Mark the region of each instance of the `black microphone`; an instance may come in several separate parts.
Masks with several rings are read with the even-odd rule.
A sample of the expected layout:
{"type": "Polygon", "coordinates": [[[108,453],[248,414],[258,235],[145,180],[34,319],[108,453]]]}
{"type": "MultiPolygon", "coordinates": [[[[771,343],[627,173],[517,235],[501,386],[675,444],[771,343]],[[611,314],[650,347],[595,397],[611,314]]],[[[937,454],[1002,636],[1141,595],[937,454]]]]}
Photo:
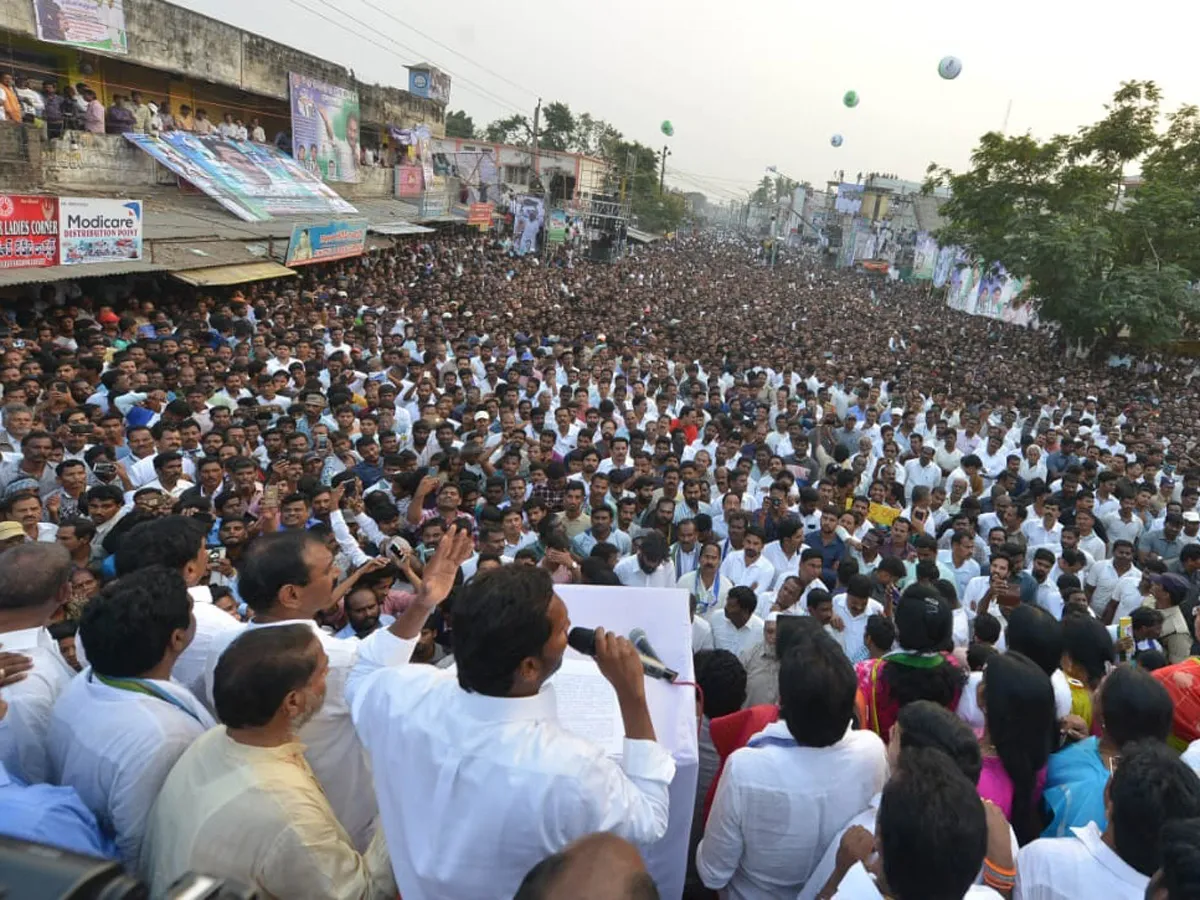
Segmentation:
{"type": "MultiPolygon", "coordinates": [[[[580,627],[573,627],[568,634],[568,645],[580,653],[594,658],[596,654],[595,639],[595,629],[580,627]]],[[[656,678],[666,681],[673,681],[678,677],[678,673],[666,666],[660,661],[652,656],[639,652],[644,674],[648,677],[656,678]]]]}

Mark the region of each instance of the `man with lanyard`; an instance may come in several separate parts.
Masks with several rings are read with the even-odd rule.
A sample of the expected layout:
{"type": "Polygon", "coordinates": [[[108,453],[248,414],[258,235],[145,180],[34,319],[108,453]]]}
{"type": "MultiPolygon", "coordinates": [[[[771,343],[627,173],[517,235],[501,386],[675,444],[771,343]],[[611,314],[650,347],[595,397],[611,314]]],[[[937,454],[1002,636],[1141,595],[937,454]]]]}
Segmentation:
{"type": "Polygon", "coordinates": [[[184,576],[164,566],[151,566],[123,577],[85,607],[78,636],[87,645],[89,666],[61,693],[52,713],[47,743],[54,783],[73,787],[117,845],[122,859],[132,871],[138,864],[146,822],[158,792],[175,762],[193,741],[216,724],[198,699],[186,688],[171,679],[171,669],[192,638],[196,627],[184,576]]]}

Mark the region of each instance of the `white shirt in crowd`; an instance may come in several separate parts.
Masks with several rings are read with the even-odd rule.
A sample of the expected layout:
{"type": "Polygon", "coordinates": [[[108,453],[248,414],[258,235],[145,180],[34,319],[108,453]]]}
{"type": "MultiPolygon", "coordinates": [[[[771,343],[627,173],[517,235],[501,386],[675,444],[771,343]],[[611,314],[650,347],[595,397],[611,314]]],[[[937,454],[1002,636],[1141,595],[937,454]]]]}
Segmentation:
{"type": "Polygon", "coordinates": [[[501,698],[463,691],[453,672],[406,663],[415,644],[380,631],[381,640],[360,646],[357,664],[347,684],[347,696],[358,733],[371,758],[383,825],[399,892],[407,900],[460,897],[476,900],[509,900],[530,867],[576,838],[598,831],[609,831],[637,844],[651,844],[667,832],[669,786],[676,768],[670,754],[654,741],[624,740],[621,762],[609,759],[601,748],[564,730],[558,723],[554,691],[549,685],[532,698],[501,698]]]}
{"type": "Polygon", "coordinates": [[[704,884],[728,900],[772,900],[795,897],[806,884],[834,836],[882,790],[888,770],[884,744],[874,732],[848,729],[842,740],[826,748],[799,747],[782,721],[772,723],[729,757],[718,786],[703,838],[695,854],[698,873],[704,884]]]}
{"type": "Polygon", "coordinates": [[[227,613],[213,605],[211,591],[207,586],[200,585],[188,589],[193,601],[193,610],[196,626],[192,641],[176,661],[172,674],[173,679],[181,684],[208,705],[211,712],[211,684],[207,688],[205,683],[211,648],[224,636],[220,646],[222,650],[246,627],[227,613]]]}
{"type": "Polygon", "coordinates": [[[715,649],[728,650],[739,657],[763,639],[764,621],[757,614],[752,614],[746,624],[739,629],[730,622],[722,608],[715,611],[709,617],[715,649]]]}
{"type": "Polygon", "coordinates": [[[1089,897],[1104,898],[1108,900],[1140,900],[1144,897],[1149,879],[1127,864],[1103,840],[1100,830],[1094,821],[1085,826],[1072,828],[1073,837],[1038,839],[1022,848],[1016,858],[1016,884],[1012,900],[1076,900],[1089,897]]]}
{"type": "Polygon", "coordinates": [[[636,554],[621,559],[614,568],[614,573],[623,585],[629,587],[647,587],[670,588],[677,586],[672,564],[668,561],[663,563],[652,573],[648,574],[643,571],[636,554]]]}
{"type": "Polygon", "coordinates": [[[44,627],[0,633],[0,643],[5,651],[21,653],[32,661],[33,668],[24,679],[4,689],[4,698],[9,705],[7,714],[0,724],[0,763],[9,775],[31,784],[46,782],[50,779],[47,741],[53,707],[58,697],[76,674],[61,656],[56,642],[44,627]]]}
{"type": "Polygon", "coordinates": [[[1117,573],[1111,560],[1097,561],[1088,571],[1084,582],[1094,588],[1090,603],[1097,615],[1101,615],[1116,591],[1121,581],[1131,581],[1134,587],[1140,584],[1141,572],[1134,564],[1122,575],[1117,573]]]}
{"type": "Polygon", "coordinates": [[[774,581],[776,573],[775,567],[761,555],[753,563],[747,564],[744,549],[729,554],[722,564],[720,573],[729,579],[733,586],[746,586],[758,591],[768,590],[774,581]]]}
{"type": "Polygon", "coordinates": [[[169,695],[170,699],[111,686],[96,679],[90,666],[68,684],[54,706],[48,740],[53,783],[73,787],[107,834],[114,837],[122,859],[131,871],[137,870],[143,837],[150,811],[172,766],[188,746],[215,723],[203,705],[186,688],[172,681],[155,680],[149,683],[153,690],[169,695]]]}
{"type": "Polygon", "coordinates": [[[836,596],[833,601],[834,613],[841,618],[845,626],[841,632],[835,632],[835,636],[852,662],[858,662],[866,659],[868,655],[864,642],[865,632],[869,618],[874,615],[883,613],[884,607],[878,600],[869,599],[863,612],[855,617],[846,602],[847,595],[843,593],[836,596]]]}

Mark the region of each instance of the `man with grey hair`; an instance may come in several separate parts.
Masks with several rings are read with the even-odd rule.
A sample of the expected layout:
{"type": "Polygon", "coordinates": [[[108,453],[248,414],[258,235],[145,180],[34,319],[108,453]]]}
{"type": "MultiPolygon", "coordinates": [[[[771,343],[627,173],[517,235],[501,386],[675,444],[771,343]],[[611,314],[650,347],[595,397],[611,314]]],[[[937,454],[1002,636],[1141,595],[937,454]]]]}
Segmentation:
{"type": "Polygon", "coordinates": [[[6,651],[22,653],[32,661],[33,666],[24,680],[4,689],[9,712],[0,734],[0,762],[9,774],[27,783],[45,782],[48,777],[46,738],[54,703],[75,673],[61,655],[57,643],[46,627],[53,614],[70,599],[70,575],[73,567],[68,550],[56,543],[32,542],[15,546],[0,555],[0,643],[6,651]]]}

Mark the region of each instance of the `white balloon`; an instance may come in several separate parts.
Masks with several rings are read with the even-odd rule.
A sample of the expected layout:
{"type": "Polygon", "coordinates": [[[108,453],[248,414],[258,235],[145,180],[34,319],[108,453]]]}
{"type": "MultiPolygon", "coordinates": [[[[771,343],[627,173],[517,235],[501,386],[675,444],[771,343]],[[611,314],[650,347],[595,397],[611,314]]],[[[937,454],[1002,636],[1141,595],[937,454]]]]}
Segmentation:
{"type": "Polygon", "coordinates": [[[938,73],[943,79],[952,80],[958,77],[962,70],[962,64],[961,60],[953,56],[946,56],[939,62],[938,69],[938,73]]]}
{"type": "Polygon", "coordinates": [[[830,142],[833,147],[840,147],[843,143],[843,136],[840,134],[835,134],[831,137],[830,142]]]}

